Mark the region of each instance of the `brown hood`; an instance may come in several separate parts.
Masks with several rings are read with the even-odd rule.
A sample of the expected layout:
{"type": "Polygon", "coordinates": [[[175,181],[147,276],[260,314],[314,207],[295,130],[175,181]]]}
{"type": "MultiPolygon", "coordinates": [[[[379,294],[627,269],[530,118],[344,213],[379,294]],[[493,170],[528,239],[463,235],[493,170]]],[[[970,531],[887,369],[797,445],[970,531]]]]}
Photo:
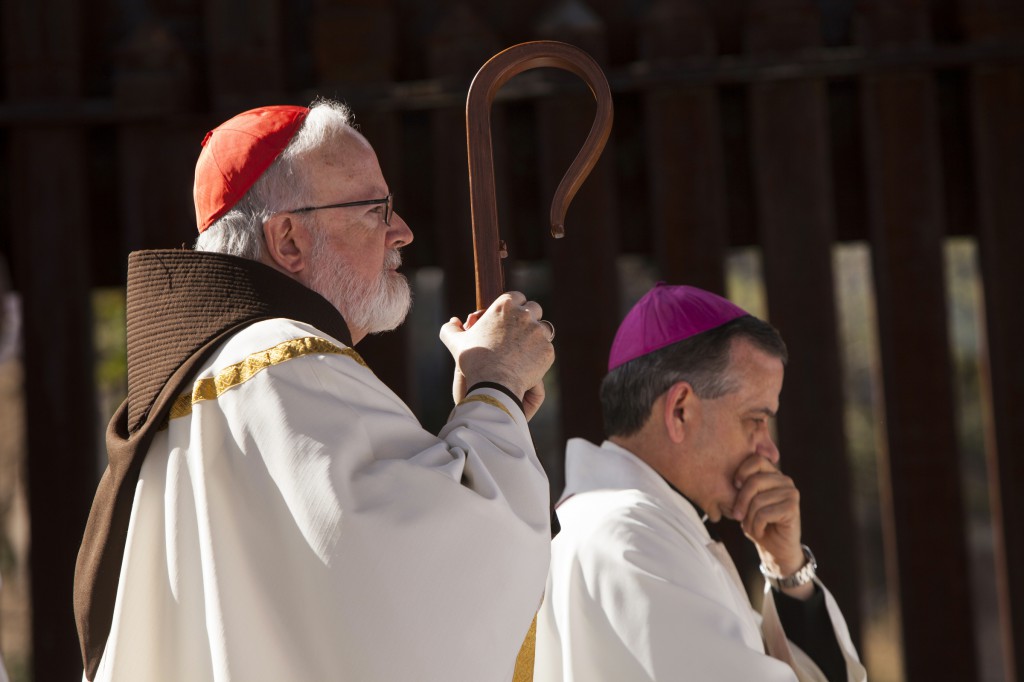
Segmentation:
{"type": "Polygon", "coordinates": [[[198,370],[216,348],[233,333],[258,320],[283,317],[306,322],[351,346],[349,331],[340,313],[324,298],[294,280],[258,262],[226,255],[179,250],[157,250],[131,253],[128,262],[127,317],[128,396],[109,423],[106,439],[109,463],[100,482],[89,517],[75,572],[74,607],[87,679],[94,679],[110,630],[135,488],[143,460],[154,435],[164,425],[175,398],[184,392],[198,370]]]}

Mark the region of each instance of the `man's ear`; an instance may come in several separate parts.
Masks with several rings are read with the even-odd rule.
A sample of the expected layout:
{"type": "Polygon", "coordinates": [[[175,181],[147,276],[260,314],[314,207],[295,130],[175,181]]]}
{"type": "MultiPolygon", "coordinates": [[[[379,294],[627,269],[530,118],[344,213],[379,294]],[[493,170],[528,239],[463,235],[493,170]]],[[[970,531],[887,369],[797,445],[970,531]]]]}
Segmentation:
{"type": "Polygon", "coordinates": [[[675,443],[681,443],[684,439],[688,430],[691,426],[695,403],[697,398],[690,383],[684,381],[673,384],[665,393],[662,408],[662,416],[668,437],[675,443]]]}
{"type": "Polygon", "coordinates": [[[308,231],[303,224],[295,220],[291,214],[281,213],[273,216],[264,223],[263,227],[267,256],[271,265],[296,278],[308,267],[309,252],[311,247],[311,239],[308,231]]]}

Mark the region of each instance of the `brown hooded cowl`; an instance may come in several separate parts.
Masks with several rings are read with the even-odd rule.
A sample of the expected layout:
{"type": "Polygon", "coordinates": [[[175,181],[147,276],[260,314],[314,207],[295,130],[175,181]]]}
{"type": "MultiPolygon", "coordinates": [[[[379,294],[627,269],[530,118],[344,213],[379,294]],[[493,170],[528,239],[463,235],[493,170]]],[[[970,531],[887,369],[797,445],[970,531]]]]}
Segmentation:
{"type": "Polygon", "coordinates": [[[261,263],[228,255],[180,250],[156,250],[131,253],[128,262],[127,297],[127,339],[128,395],[111,420],[106,435],[109,464],[99,484],[77,561],[74,584],[74,608],[86,675],[91,681],[95,676],[110,631],[134,495],[143,460],[157,431],[166,425],[169,412],[176,398],[187,390],[199,368],[230,335],[259,320],[282,317],[308,323],[351,346],[349,331],[341,314],[324,298],[296,281],[261,263]]]}

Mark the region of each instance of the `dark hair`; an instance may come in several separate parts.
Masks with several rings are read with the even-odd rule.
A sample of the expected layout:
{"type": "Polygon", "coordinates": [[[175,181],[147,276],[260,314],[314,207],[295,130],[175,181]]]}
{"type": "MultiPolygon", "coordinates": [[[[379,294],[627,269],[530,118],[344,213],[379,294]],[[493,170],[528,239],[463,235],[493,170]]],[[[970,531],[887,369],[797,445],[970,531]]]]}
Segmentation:
{"type": "Polygon", "coordinates": [[[605,432],[608,436],[628,436],[638,432],[648,418],[654,402],[673,385],[682,381],[688,382],[700,398],[717,398],[739,388],[727,373],[732,341],[739,338],[748,340],[758,349],[785,362],[789,359],[786,346],[776,329],[760,319],[747,315],[632,360],[610,371],[601,382],[600,394],[605,432]]]}

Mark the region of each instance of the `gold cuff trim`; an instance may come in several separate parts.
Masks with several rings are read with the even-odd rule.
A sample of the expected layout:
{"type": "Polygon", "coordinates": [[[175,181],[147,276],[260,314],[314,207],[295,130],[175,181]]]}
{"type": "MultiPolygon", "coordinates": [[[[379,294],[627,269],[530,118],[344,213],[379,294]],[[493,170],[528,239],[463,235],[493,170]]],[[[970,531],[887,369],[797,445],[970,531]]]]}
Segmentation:
{"type": "Polygon", "coordinates": [[[206,400],[215,400],[226,391],[244,383],[263,370],[292,359],[315,354],[338,354],[348,356],[364,367],[369,367],[354,349],[338,347],[327,340],[317,337],[305,337],[287,341],[249,356],[240,362],[222,369],[215,377],[209,377],[196,380],[191,394],[179,396],[172,406],[169,418],[173,419],[189,415],[195,403],[206,400]]]}
{"type": "Polygon", "coordinates": [[[459,404],[459,406],[473,402],[481,402],[498,408],[505,412],[511,418],[515,421],[515,418],[502,402],[495,398],[488,395],[475,394],[463,399],[459,404]]]}

